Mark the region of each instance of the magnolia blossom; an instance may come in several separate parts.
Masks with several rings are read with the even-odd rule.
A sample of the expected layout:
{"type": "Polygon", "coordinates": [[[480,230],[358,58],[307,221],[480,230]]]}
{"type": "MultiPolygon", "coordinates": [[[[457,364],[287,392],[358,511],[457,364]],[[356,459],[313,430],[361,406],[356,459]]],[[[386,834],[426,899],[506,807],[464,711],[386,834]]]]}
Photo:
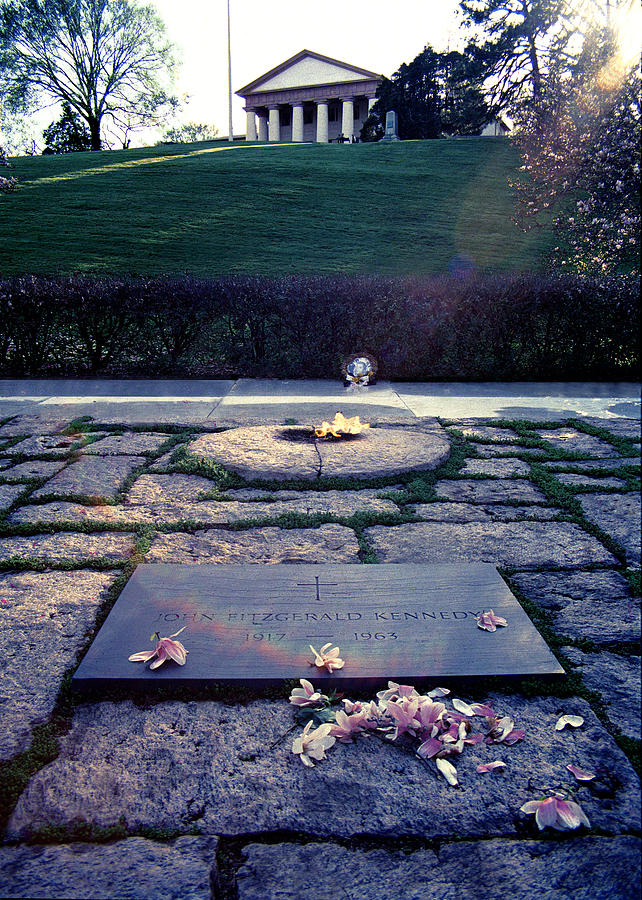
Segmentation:
{"type": "Polygon", "coordinates": [[[330,733],[332,726],[330,723],[324,723],[312,731],[312,719],[306,725],[301,735],[293,740],[292,753],[299,755],[303,764],[309,767],[314,767],[315,764],[313,760],[321,760],[326,758],[325,751],[334,745],[336,739],[330,733]]]}
{"type": "Polygon", "coordinates": [[[557,830],[575,829],[583,824],[590,828],[590,822],[581,808],[577,803],[563,799],[562,795],[555,793],[541,800],[527,801],[520,809],[524,813],[530,814],[534,813],[536,822],[540,831],[549,826],[557,830]]]}
{"type": "Polygon", "coordinates": [[[331,724],[331,729],[330,734],[343,743],[348,743],[352,742],[354,735],[362,732],[366,726],[364,712],[359,712],[348,715],[340,709],[336,714],[335,719],[335,724],[331,724]]]}
{"type": "Polygon", "coordinates": [[[388,714],[394,721],[394,729],[389,738],[394,741],[403,733],[408,732],[414,735],[421,726],[420,721],[416,718],[418,711],[418,703],[417,699],[403,699],[396,701],[389,701],[386,706],[386,710],[388,714]]]}
{"type": "Polygon", "coordinates": [[[507,626],[507,620],[494,614],[492,609],[487,612],[483,612],[480,616],[476,617],[477,624],[479,628],[492,632],[496,631],[497,626],[501,626],[503,627],[507,626]]]}
{"type": "Polygon", "coordinates": [[[317,706],[322,704],[327,697],[314,689],[313,685],[307,679],[300,679],[301,687],[293,689],[289,699],[291,704],[301,707],[317,706]]]}
{"type": "Polygon", "coordinates": [[[151,641],[158,636],[158,642],[154,650],[137,652],[129,657],[129,661],[137,662],[141,661],[145,662],[155,657],[159,657],[150,665],[150,669],[155,669],[160,667],[167,659],[171,659],[180,665],[184,665],[186,661],[187,651],[181,642],[172,639],[176,637],[188,626],[185,626],[177,632],[169,637],[161,638],[158,634],[152,635],[151,641]]]}
{"type": "Polygon", "coordinates": [[[330,648],[332,643],[329,642],[322,646],[318,653],[313,646],[309,645],[310,649],[314,655],[314,665],[319,668],[324,668],[331,673],[336,669],[341,669],[345,665],[345,661],[339,657],[339,647],[330,648]]]}

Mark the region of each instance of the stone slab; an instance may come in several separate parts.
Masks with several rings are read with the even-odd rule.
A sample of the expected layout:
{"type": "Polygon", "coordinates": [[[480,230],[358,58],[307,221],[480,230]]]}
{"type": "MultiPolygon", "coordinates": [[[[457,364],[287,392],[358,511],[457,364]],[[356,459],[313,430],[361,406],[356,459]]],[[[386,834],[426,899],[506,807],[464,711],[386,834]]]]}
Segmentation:
{"type": "Polygon", "coordinates": [[[586,653],[574,647],[564,647],[563,652],[578,669],[584,682],[588,688],[602,695],[609,721],[629,737],[641,740],[641,661],[639,656],[625,656],[604,651],[596,653],[586,653]]]}
{"type": "MultiPolygon", "coordinates": [[[[640,441],[641,428],[640,417],[636,418],[608,418],[586,417],[584,421],[597,427],[604,428],[614,435],[640,441]]],[[[638,402],[639,400],[639,388],[638,390],[638,402]]]]}
{"type": "Polygon", "coordinates": [[[79,435],[48,434],[44,433],[31,436],[4,450],[4,454],[15,456],[15,455],[36,456],[43,454],[60,457],[67,456],[71,450],[72,446],[78,442],[79,435]]]}
{"type": "Polygon", "coordinates": [[[619,573],[611,571],[569,573],[516,573],[510,580],[529,599],[549,611],[555,628],[561,634],[576,640],[588,639],[597,643],[610,643],[617,640],[631,642],[640,641],[640,599],[631,596],[628,581],[619,573]]]}
{"type": "Polygon", "coordinates": [[[295,513],[305,515],[318,513],[339,516],[350,516],[358,512],[370,512],[378,514],[390,514],[399,512],[397,505],[391,501],[370,496],[360,497],[361,491],[331,491],[325,492],[306,492],[294,500],[270,502],[204,501],[191,503],[186,501],[157,503],[150,505],[86,505],[63,501],[24,506],[11,513],[9,518],[12,523],[36,523],[67,522],[71,523],[92,522],[107,522],[115,524],[138,523],[163,524],[169,522],[187,521],[216,525],[257,519],[272,518],[285,514],[295,513]]]}
{"type": "Polygon", "coordinates": [[[266,564],[279,563],[360,563],[358,540],[353,530],[339,524],[328,524],[312,529],[286,529],[268,527],[237,532],[220,529],[212,529],[191,534],[156,534],[145,560],[151,563],[193,564],[198,563],[227,564],[254,563],[266,564]]]}
{"type": "Polygon", "coordinates": [[[53,710],[63,674],[75,661],[78,652],[84,645],[88,631],[92,628],[105,592],[114,581],[115,574],[79,571],[11,574],[0,575],[0,601],[4,626],[0,640],[0,702],[3,707],[3,727],[0,731],[0,758],[5,759],[28,748],[31,725],[44,721],[53,710]]]}
{"type": "Polygon", "coordinates": [[[592,470],[617,469],[622,466],[634,466],[639,467],[641,462],[640,457],[631,457],[621,458],[617,458],[584,460],[578,461],[547,461],[541,464],[554,471],[575,471],[587,469],[592,470]]]}
{"type": "Polygon", "coordinates": [[[489,426],[481,424],[477,424],[455,423],[452,428],[461,433],[468,439],[476,439],[486,441],[506,443],[516,443],[519,439],[519,435],[511,429],[489,426]]]}
{"type": "Polygon", "coordinates": [[[639,565],[641,557],[641,536],[640,532],[641,510],[640,495],[636,493],[616,494],[596,494],[584,494],[578,498],[583,511],[588,520],[592,522],[620,543],[625,550],[627,562],[639,565]]]}
{"type": "Polygon", "coordinates": [[[473,474],[480,474],[503,478],[509,477],[515,475],[519,476],[524,475],[528,476],[530,472],[530,465],[526,462],[517,458],[501,459],[495,458],[493,459],[467,459],[464,467],[460,470],[460,474],[464,475],[473,474]]]}
{"type": "Polygon", "coordinates": [[[573,473],[559,474],[556,477],[558,481],[571,487],[586,487],[598,491],[604,488],[626,488],[626,482],[616,477],[596,477],[573,473]]]}
{"type": "Polygon", "coordinates": [[[211,459],[247,479],[311,479],[336,476],[362,478],[390,475],[412,470],[434,469],[448,458],[450,446],[444,432],[405,429],[373,428],[358,436],[340,441],[317,440],[313,444],[287,439],[301,431],[296,426],[239,428],[200,437],[188,445],[191,452],[206,459],[211,459]]]}
{"type": "Polygon", "coordinates": [[[547,455],[546,451],[540,448],[529,447],[517,444],[508,444],[504,443],[494,444],[481,444],[473,443],[469,446],[476,451],[478,456],[484,458],[500,458],[505,457],[507,458],[514,457],[516,453],[519,457],[530,458],[541,458],[547,455]]]}
{"type": "Polygon", "coordinates": [[[596,540],[574,523],[558,522],[535,522],[495,523],[473,522],[465,524],[427,522],[406,524],[402,526],[376,526],[365,530],[365,535],[372,545],[380,562],[421,562],[430,563],[455,562],[489,562],[497,565],[528,569],[544,567],[579,568],[592,563],[617,564],[617,559],[596,540]]]}
{"type": "Polygon", "coordinates": [[[191,502],[197,501],[204,493],[212,491],[216,485],[212,480],[201,476],[175,473],[170,475],[154,474],[143,474],[138,477],[128,492],[126,499],[126,504],[147,505],[156,503],[191,502]]]}
{"type": "Polygon", "coordinates": [[[93,686],[149,687],[154,682],[201,685],[222,681],[262,684],[310,675],[310,644],[319,647],[328,642],[339,645],[348,662],[342,670],[314,672],[317,680],[333,685],[386,683],[387,678],[403,683],[416,679],[485,675],[564,674],[558,663],[495,569],[491,565],[410,566],[278,565],[177,565],[149,564],[138,567],[119,597],[71,681],[79,690],[93,686]],[[147,647],[150,633],[169,634],[185,626],[190,655],[186,666],[166,665],[155,671],[128,661],[129,654],[147,647]],[[511,623],[493,634],[478,628],[475,616],[491,608],[511,623]],[[123,635],[127,635],[128,652],[123,652],[123,635]]]}
{"type": "Polygon", "coordinates": [[[148,452],[152,453],[157,451],[171,436],[170,434],[147,432],[140,433],[132,432],[124,432],[126,433],[109,435],[87,446],[84,452],[88,454],[109,455],[135,455],[148,452]]]}
{"type": "Polygon", "coordinates": [[[544,493],[528,481],[521,479],[499,479],[491,480],[460,479],[448,481],[444,480],[436,482],[435,489],[437,496],[441,499],[463,502],[482,503],[488,504],[493,503],[504,504],[508,501],[537,504],[546,503],[547,499],[544,493]]]}
{"type": "Polygon", "coordinates": [[[53,561],[68,560],[90,560],[94,558],[105,558],[120,562],[124,561],[130,556],[134,546],[135,535],[107,533],[91,535],[74,532],[62,532],[54,534],[37,535],[26,537],[0,537],[0,561],[15,557],[26,557],[53,561]]]}
{"type": "Polygon", "coordinates": [[[23,484],[17,484],[13,485],[7,484],[0,484],[0,510],[6,510],[20,495],[29,490],[28,486],[23,484]]]}
{"type": "MultiPolygon", "coordinates": [[[[537,835],[531,818],[519,812],[520,806],[547,786],[569,786],[572,778],[565,765],[573,763],[600,775],[591,786],[580,786],[577,797],[595,829],[608,835],[638,829],[640,818],[639,780],[627,758],[584,700],[493,695],[487,698],[500,715],[510,715],[527,736],[512,747],[469,745],[456,762],[463,790],[452,789],[433,767],[377,738],[362,738],[355,746],[337,743],[313,770],[306,769],[292,752],[292,706],[286,701],[257,700],[248,704],[170,701],[143,708],[130,701],[81,704],[75,709],[70,731],[60,739],[60,755],[31,778],[9,822],[7,837],[14,840],[40,827],[64,825],[78,818],[106,827],[124,816],[130,827],[153,826],[185,831],[197,825],[204,834],[244,835],[287,830],[315,838],[366,836],[401,838],[406,836],[450,838],[537,835]],[[586,723],[579,729],[555,731],[554,724],[562,713],[582,715],[586,723]],[[500,758],[507,763],[506,771],[490,776],[477,775],[476,765],[500,758]]],[[[484,731],[483,722],[476,720],[475,731],[484,731]]]]}
{"type": "Polygon", "coordinates": [[[512,506],[492,503],[486,505],[456,502],[435,502],[410,505],[405,508],[410,510],[423,520],[441,522],[471,522],[478,521],[487,522],[531,520],[550,520],[561,514],[562,510],[552,507],[530,506],[512,506]]]}
{"type": "Polygon", "coordinates": [[[303,897],[313,897],[317,900],[337,900],[337,885],[341,885],[344,897],[359,900],[479,900],[481,885],[493,885],[488,896],[530,900],[536,895],[553,900],[631,900],[639,890],[641,841],[638,837],[625,835],[612,838],[566,836],[564,841],[490,839],[482,842],[440,843],[438,849],[401,850],[348,848],[334,844],[248,844],[243,850],[244,863],[237,873],[238,900],[299,900],[303,897]]]}
{"type": "Polygon", "coordinates": [[[24,414],[17,415],[0,427],[0,437],[13,437],[21,435],[31,435],[37,433],[54,435],[60,433],[69,423],[72,417],[67,415],[53,418],[50,411],[41,410],[40,413],[24,414]]]}
{"type": "Polygon", "coordinates": [[[60,402],[56,403],[55,399],[49,400],[42,406],[51,414],[65,416],[70,419],[86,415],[96,422],[107,425],[150,426],[173,424],[188,428],[193,425],[204,427],[216,427],[216,422],[212,417],[218,403],[218,398],[204,399],[167,399],[132,397],[122,397],[117,400],[111,399],[59,398],[60,402]]]}
{"type": "Polygon", "coordinates": [[[44,898],[48,900],[115,900],[148,900],[151,896],[158,900],[210,900],[212,875],[216,870],[217,839],[211,838],[182,836],[168,843],[157,842],[140,837],[134,837],[108,844],[74,843],[70,844],[0,847],[0,881],[2,896],[8,898],[44,898]]]}
{"type": "Polygon", "coordinates": [[[50,460],[31,460],[31,461],[18,464],[11,467],[5,470],[2,478],[8,481],[27,479],[51,477],[57,473],[63,466],[65,462],[50,460]]]}
{"type": "Polygon", "coordinates": [[[61,495],[78,494],[87,496],[106,497],[113,496],[131,472],[146,462],[145,457],[133,456],[101,457],[84,456],[66,467],[43,486],[33,493],[34,498],[55,494],[61,495]]]}
{"type": "Polygon", "coordinates": [[[552,445],[554,448],[568,452],[577,453],[587,457],[594,457],[598,458],[613,457],[618,455],[614,447],[601,439],[577,430],[569,425],[561,428],[538,430],[534,433],[552,445]]]}

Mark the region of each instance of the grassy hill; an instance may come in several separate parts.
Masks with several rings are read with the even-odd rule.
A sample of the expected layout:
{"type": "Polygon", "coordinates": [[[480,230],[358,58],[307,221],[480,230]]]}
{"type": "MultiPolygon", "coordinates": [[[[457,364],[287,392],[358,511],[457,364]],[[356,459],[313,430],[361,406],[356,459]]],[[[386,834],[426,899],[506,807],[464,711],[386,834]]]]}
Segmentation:
{"type": "Polygon", "coordinates": [[[443,272],[456,254],[467,254],[482,268],[506,270],[538,270],[548,234],[524,235],[510,221],[514,201],[507,182],[519,163],[516,152],[505,139],[471,138],[451,140],[356,145],[196,144],[13,159],[13,173],[21,182],[17,193],[0,196],[0,272],[4,275],[28,273],[127,273],[148,274],[190,272],[200,275],[230,273],[370,273],[395,274],[443,272]]]}

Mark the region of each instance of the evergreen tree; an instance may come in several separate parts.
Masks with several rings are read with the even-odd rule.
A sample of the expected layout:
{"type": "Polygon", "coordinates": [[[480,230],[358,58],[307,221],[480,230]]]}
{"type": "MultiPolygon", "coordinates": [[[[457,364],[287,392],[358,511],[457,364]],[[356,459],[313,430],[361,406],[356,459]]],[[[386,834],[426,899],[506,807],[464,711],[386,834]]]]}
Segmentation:
{"type": "Polygon", "coordinates": [[[46,144],[42,155],[57,154],[92,150],[91,135],[87,127],[83,123],[79,115],[73,111],[70,105],[65,102],[62,106],[62,113],[60,119],[49,126],[42,134],[46,144]]]}
{"type": "Polygon", "coordinates": [[[400,139],[431,139],[447,134],[478,134],[488,117],[488,110],[480,90],[479,79],[464,56],[455,51],[441,55],[428,46],[410,63],[401,65],[390,79],[384,79],[377,91],[377,99],[362,129],[361,140],[377,140],[383,135],[385,115],[388,110],[396,110],[398,118],[398,131],[400,139]]]}

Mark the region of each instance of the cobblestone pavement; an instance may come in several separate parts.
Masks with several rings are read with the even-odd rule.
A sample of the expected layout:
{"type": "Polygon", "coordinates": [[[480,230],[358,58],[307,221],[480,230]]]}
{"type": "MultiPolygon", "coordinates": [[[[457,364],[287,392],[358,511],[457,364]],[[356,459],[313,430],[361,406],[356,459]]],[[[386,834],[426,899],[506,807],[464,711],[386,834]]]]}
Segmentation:
{"type": "Polygon", "coordinates": [[[357,479],[320,481],[305,471],[296,480],[250,483],[198,453],[200,430],[158,425],[132,431],[112,425],[79,425],[19,416],[0,424],[0,663],[3,727],[0,738],[4,840],[0,846],[0,896],[63,898],[262,898],[379,900],[471,897],[630,898],[640,895],[640,812],[639,757],[640,723],[640,429],[637,420],[589,419],[542,423],[420,419],[392,427],[396,448],[400,438],[432,435],[450,444],[450,456],[431,471],[398,472],[377,481],[376,459],[365,460],[357,479]],[[499,752],[483,744],[469,748],[458,763],[461,785],[452,788],[433,766],[373,738],[335,746],[317,767],[307,770],[291,752],[292,711],[286,687],[258,696],[167,696],[143,703],[115,696],[79,699],[70,692],[69,677],[137,563],[342,562],[356,565],[404,562],[484,561],[495,563],[569,674],[560,684],[537,679],[505,685],[497,679],[457,686],[461,697],[491,703],[526,732],[524,740],[499,752]],[[540,830],[519,808],[545,791],[572,783],[591,826],[571,831],[540,830]],[[477,775],[476,765],[499,757],[507,763],[503,771],[477,775]],[[565,767],[572,763],[596,774],[595,780],[576,783],[565,767]],[[582,716],[581,728],[554,729],[562,713],[582,716]]]}

